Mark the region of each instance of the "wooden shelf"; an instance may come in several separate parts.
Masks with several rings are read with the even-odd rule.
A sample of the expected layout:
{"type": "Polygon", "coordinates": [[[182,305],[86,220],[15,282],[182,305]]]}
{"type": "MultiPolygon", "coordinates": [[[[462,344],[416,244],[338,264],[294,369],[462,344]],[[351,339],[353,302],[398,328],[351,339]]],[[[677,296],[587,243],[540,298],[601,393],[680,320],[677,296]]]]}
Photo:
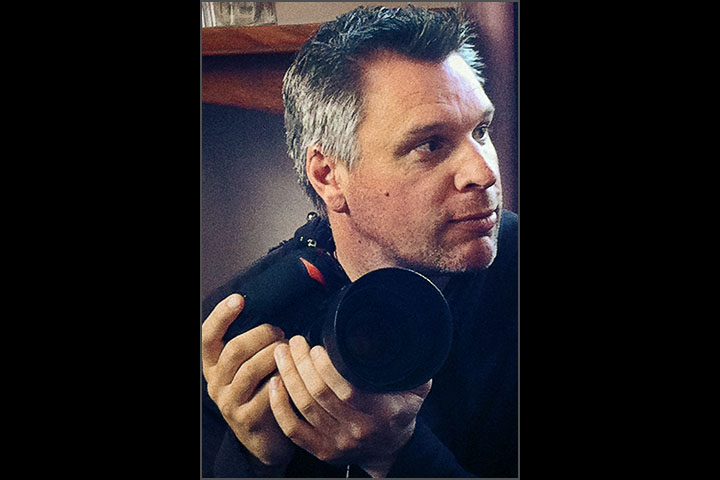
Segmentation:
{"type": "Polygon", "coordinates": [[[300,25],[276,25],[237,27],[218,27],[202,29],[202,55],[221,55],[244,54],[273,53],[291,53],[297,51],[302,44],[316,32],[321,24],[304,24],[300,25]]]}
{"type": "Polygon", "coordinates": [[[282,79],[293,58],[294,54],[304,42],[316,32],[321,24],[304,24],[302,25],[273,25],[263,26],[203,28],[201,33],[202,51],[202,102],[265,111],[279,114],[283,112],[282,95],[282,79]]]}

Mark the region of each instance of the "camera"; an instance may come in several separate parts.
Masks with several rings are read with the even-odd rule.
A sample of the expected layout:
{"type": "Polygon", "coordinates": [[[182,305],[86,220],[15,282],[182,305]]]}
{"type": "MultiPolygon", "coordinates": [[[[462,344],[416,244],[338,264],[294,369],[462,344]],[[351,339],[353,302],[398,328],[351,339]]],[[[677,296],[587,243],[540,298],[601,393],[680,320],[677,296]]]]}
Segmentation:
{"type": "Polygon", "coordinates": [[[325,347],[334,366],[342,376],[356,387],[373,392],[407,391],[425,383],[439,371],[449,354],[453,335],[453,321],[449,307],[441,291],[422,274],[406,268],[385,268],[369,272],[350,284],[338,271],[339,267],[333,258],[322,249],[307,249],[292,252],[259,273],[246,279],[239,291],[245,298],[245,307],[224,336],[226,341],[263,323],[269,323],[283,329],[287,338],[302,334],[311,346],[320,345],[325,347]]]}

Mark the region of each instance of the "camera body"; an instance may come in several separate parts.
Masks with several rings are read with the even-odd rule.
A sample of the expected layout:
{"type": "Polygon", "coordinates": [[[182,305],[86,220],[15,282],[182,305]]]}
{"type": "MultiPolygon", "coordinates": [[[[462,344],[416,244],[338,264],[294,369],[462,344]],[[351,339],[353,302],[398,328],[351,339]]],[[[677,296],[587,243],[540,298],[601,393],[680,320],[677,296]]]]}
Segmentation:
{"type": "Polygon", "coordinates": [[[447,357],[452,343],[453,321],[447,302],[439,289],[427,278],[413,270],[401,268],[384,268],[370,272],[350,284],[333,258],[321,249],[304,248],[290,252],[256,275],[245,279],[239,291],[245,298],[245,308],[223,337],[226,341],[263,323],[269,323],[283,329],[287,337],[302,334],[311,346],[320,345],[325,347],[333,364],[340,374],[355,386],[368,391],[379,392],[406,391],[423,384],[439,371],[447,357]]]}

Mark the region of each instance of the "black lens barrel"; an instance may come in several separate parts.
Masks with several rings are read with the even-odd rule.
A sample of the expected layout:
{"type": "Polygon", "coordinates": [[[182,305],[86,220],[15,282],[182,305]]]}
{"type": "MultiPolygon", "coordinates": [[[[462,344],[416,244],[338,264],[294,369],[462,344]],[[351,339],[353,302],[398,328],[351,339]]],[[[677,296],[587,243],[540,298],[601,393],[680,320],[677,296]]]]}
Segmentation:
{"type": "Polygon", "coordinates": [[[452,343],[453,322],[448,304],[439,289],[427,278],[412,270],[400,268],[386,268],[370,272],[342,290],[329,312],[324,325],[322,342],[326,348],[335,367],[352,384],[365,390],[377,392],[406,391],[423,384],[439,371],[447,357],[452,343]]]}

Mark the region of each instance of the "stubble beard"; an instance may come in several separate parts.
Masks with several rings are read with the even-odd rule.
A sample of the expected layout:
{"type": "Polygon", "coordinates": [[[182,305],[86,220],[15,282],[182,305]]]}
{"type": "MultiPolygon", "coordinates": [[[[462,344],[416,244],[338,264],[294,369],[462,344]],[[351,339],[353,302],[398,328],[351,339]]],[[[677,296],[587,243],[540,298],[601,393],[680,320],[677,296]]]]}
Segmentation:
{"type": "Polygon", "coordinates": [[[449,241],[443,241],[441,234],[431,236],[423,242],[418,242],[418,237],[407,233],[403,235],[395,231],[375,232],[365,227],[369,223],[359,222],[355,224],[368,247],[366,251],[370,256],[368,263],[371,269],[391,266],[410,269],[429,277],[441,275],[476,272],[486,269],[491,265],[497,254],[497,240],[499,229],[499,223],[487,234],[458,243],[449,241]]]}
{"type": "Polygon", "coordinates": [[[412,269],[426,276],[444,275],[475,272],[481,271],[489,267],[495,259],[497,252],[497,233],[493,232],[482,240],[475,240],[484,242],[482,247],[473,247],[470,252],[462,245],[447,247],[442,246],[422,248],[414,255],[398,259],[399,266],[412,269]]]}

